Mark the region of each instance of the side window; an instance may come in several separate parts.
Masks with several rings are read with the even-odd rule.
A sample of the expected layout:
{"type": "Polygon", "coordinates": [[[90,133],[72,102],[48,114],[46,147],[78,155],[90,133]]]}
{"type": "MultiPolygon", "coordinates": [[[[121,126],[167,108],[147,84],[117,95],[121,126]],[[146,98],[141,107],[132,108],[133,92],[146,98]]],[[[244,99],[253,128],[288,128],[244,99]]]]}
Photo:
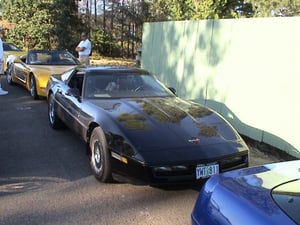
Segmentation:
{"type": "Polygon", "coordinates": [[[77,73],[75,74],[74,74],[71,78],[68,83],[68,86],[71,88],[75,88],[79,89],[80,95],[82,94],[83,78],[83,74],[81,73],[77,73]]]}

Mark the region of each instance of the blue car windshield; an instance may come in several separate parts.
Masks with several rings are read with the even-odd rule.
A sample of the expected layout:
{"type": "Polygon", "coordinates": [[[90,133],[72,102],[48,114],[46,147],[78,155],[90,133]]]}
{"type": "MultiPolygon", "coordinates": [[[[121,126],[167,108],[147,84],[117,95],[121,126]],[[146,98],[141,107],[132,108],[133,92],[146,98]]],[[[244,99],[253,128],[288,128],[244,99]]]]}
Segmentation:
{"type": "Polygon", "coordinates": [[[139,74],[122,73],[118,74],[114,72],[114,74],[91,74],[85,78],[83,93],[84,98],[120,98],[143,97],[161,97],[174,96],[174,94],[166,87],[153,76],[147,74],[143,75],[139,74]]]}
{"type": "Polygon", "coordinates": [[[282,210],[296,222],[296,224],[300,224],[300,216],[299,212],[300,206],[300,180],[294,180],[296,181],[289,182],[281,185],[275,188],[272,192],[272,196],[274,200],[282,210]]]}

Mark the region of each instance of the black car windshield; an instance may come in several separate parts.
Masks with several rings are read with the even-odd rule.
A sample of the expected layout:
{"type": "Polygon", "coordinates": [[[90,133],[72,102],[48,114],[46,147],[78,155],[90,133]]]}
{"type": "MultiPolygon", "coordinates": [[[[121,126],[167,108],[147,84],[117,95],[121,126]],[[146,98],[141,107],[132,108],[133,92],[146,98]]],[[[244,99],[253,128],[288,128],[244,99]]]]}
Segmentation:
{"type": "Polygon", "coordinates": [[[115,72],[111,74],[91,74],[88,76],[86,76],[84,88],[84,98],[117,98],[140,97],[161,97],[174,96],[174,94],[166,87],[153,76],[148,74],[122,73],[117,73],[115,72]]]}
{"type": "Polygon", "coordinates": [[[300,216],[299,212],[300,206],[300,180],[296,180],[291,182],[283,184],[275,188],[272,193],[272,196],[274,200],[282,210],[298,224],[300,224],[300,216]]]}
{"type": "Polygon", "coordinates": [[[11,43],[5,43],[4,41],[3,46],[3,50],[6,51],[22,51],[22,50],[18,48],[18,47],[11,43]]]}

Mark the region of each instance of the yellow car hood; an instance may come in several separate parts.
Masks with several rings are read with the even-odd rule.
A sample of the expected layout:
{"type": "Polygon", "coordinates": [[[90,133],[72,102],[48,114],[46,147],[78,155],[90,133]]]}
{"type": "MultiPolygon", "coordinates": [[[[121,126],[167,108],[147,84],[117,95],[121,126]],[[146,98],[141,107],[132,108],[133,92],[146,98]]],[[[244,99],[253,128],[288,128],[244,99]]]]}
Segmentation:
{"type": "Polygon", "coordinates": [[[24,51],[4,51],[4,56],[6,57],[10,55],[19,56],[26,55],[26,52],[24,51]]]}
{"type": "Polygon", "coordinates": [[[41,75],[45,75],[60,74],[68,70],[73,68],[73,67],[77,65],[30,65],[31,69],[37,76],[41,75]]]}

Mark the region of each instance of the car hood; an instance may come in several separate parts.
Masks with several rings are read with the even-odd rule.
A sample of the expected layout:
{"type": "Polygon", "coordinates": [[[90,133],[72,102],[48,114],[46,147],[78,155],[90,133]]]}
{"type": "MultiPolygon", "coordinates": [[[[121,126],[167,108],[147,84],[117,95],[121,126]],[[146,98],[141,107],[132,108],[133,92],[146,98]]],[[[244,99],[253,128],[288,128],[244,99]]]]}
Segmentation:
{"type": "Polygon", "coordinates": [[[29,65],[30,69],[36,73],[40,73],[55,74],[61,74],[66,71],[74,67],[76,65],[29,65]]]}
{"type": "Polygon", "coordinates": [[[153,156],[153,152],[158,152],[163,158],[163,151],[168,158],[171,155],[178,159],[178,154],[182,155],[186,159],[186,151],[190,152],[189,156],[190,160],[194,157],[199,158],[199,151],[203,150],[203,158],[211,156],[214,151],[216,156],[227,155],[231,153],[235,153],[240,150],[245,150],[245,146],[238,134],[219,114],[201,105],[174,97],[166,98],[147,98],[127,99],[103,101],[97,100],[91,102],[96,105],[106,112],[112,120],[118,127],[122,134],[132,145],[146,156],[147,152],[153,156]]]}
{"type": "Polygon", "coordinates": [[[20,51],[4,51],[4,57],[5,61],[11,63],[17,58],[21,56],[27,55],[26,54],[26,52],[20,51]]]}
{"type": "MultiPolygon", "coordinates": [[[[219,178],[221,183],[226,183],[228,188],[235,186],[228,183],[237,184],[241,187],[246,187],[250,190],[252,189],[257,191],[261,190],[266,190],[270,191],[275,187],[279,185],[296,179],[300,179],[300,160],[289,161],[285,162],[268,164],[249,168],[232,171],[221,174],[219,178]]],[[[236,191],[240,191],[235,188],[234,189],[236,191]]]]}
{"type": "Polygon", "coordinates": [[[19,56],[26,55],[26,52],[24,51],[4,51],[4,55],[7,57],[9,55],[19,56]]]}
{"type": "Polygon", "coordinates": [[[273,199],[271,193],[274,188],[278,187],[282,184],[290,182],[300,178],[300,160],[276,163],[242,169],[232,171],[213,176],[208,180],[200,192],[193,211],[192,217],[200,223],[207,224],[212,220],[223,221],[223,224],[247,224],[294,224],[280,209],[273,199]]]}

